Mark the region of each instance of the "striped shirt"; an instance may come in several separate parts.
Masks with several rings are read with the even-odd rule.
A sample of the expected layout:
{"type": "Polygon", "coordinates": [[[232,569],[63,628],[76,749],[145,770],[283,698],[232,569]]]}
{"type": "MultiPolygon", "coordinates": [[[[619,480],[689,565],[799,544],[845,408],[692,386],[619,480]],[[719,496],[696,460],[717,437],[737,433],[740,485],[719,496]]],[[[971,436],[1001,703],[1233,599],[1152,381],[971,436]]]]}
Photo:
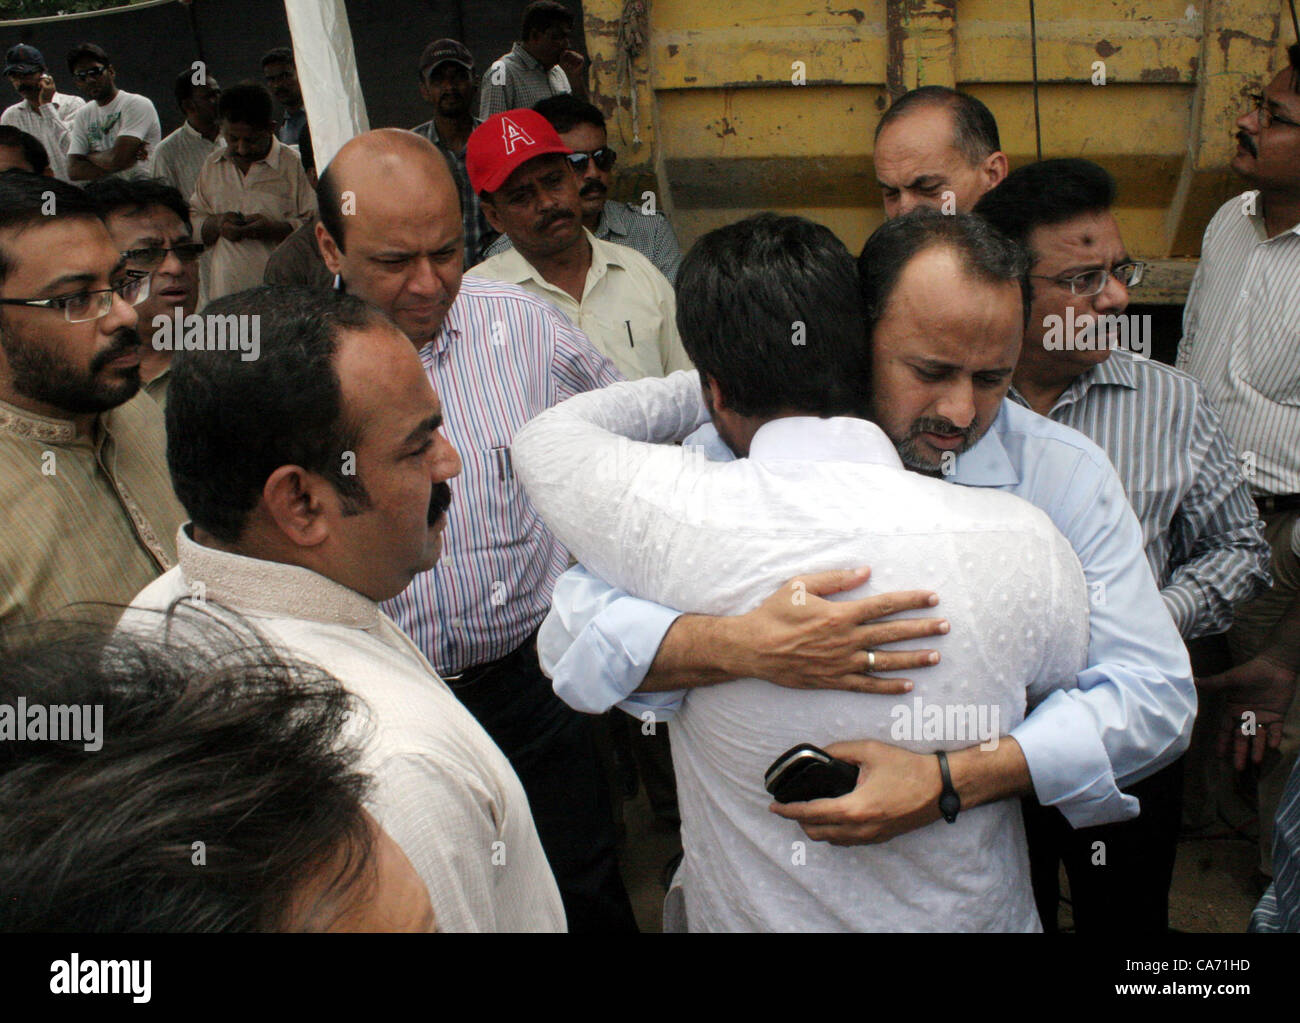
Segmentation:
{"type": "Polygon", "coordinates": [[[1292,770],[1276,815],[1273,845],[1274,879],[1253,911],[1247,931],[1259,933],[1300,933],[1300,768],[1292,770]]]}
{"type": "Polygon", "coordinates": [[[518,647],[539,627],[548,610],[555,581],[568,564],[568,553],[543,524],[515,477],[509,451],[516,430],[544,410],[576,394],[619,381],[616,368],[552,307],[513,285],[466,277],[438,335],[420,350],[420,357],[443,406],[445,434],[462,457],[463,473],[451,482],[453,497],[440,560],[432,570],[417,575],[406,591],[382,605],[444,677],[500,658],[518,647]]]}
{"type": "MultiPolygon", "coordinates": [[[[1232,625],[1233,607],[1263,591],[1270,583],[1268,546],[1231,443],[1194,378],[1163,364],[1116,350],[1103,362],[1076,378],[1057,400],[1047,418],[1079,430],[1103,449],[1114,465],[1141,526],[1146,557],[1170,613],[1184,639],[1221,633],[1232,625]]],[[[1008,397],[1027,407],[1025,399],[1013,388],[1008,397]]]]}
{"type": "Polygon", "coordinates": [[[557,63],[548,70],[526,50],[521,42],[515,42],[510,52],[495,61],[481,80],[479,120],[485,120],[498,113],[517,108],[531,108],[539,101],[555,95],[571,92],[571,85],[562,68],[557,63]]]}
{"type": "MultiPolygon", "coordinates": [[[[471,186],[465,161],[465,148],[457,152],[440,140],[434,119],[410,129],[429,140],[441,151],[449,166],[459,194],[465,238],[464,266],[468,269],[484,259],[488,247],[497,236],[497,232],[489,225],[481,209],[480,200],[471,186]]],[[[475,126],[481,123],[477,118],[472,118],[475,126]]]]}
{"type": "Polygon", "coordinates": [[[1248,192],[1226,202],[1213,217],[1204,234],[1201,258],[1187,300],[1177,366],[1196,377],[1221,416],[1224,428],[1234,444],[1253,492],[1260,495],[1300,493],[1300,301],[1300,225],[1268,239],[1257,192],[1248,192]]]}
{"type": "MultiPolygon", "coordinates": [[[[621,203],[610,200],[605,203],[594,234],[597,239],[614,242],[634,249],[646,257],[664,276],[671,285],[675,283],[682,256],[675,234],[666,217],[661,213],[643,213],[641,205],[633,202],[621,203]]],[[[509,236],[502,234],[486,249],[484,259],[513,248],[509,236]]]]}

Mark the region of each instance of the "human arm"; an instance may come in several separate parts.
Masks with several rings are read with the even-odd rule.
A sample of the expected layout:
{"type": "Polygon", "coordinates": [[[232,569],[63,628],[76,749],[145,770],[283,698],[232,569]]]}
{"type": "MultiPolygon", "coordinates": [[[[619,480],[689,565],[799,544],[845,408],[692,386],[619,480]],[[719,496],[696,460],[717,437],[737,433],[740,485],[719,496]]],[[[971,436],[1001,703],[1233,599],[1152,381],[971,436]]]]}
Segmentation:
{"type": "Polygon", "coordinates": [[[101,152],[69,156],[69,176],[74,180],[96,180],[101,177],[127,169],[140,162],[148,159],[148,147],[142,139],[126,135],[119,135],[112,149],[101,152]]]}
{"type": "Polygon", "coordinates": [[[580,99],[589,99],[589,93],[586,76],[587,59],[578,51],[567,50],[560,57],[559,66],[567,79],[573,95],[580,99]]]}
{"type": "Polygon", "coordinates": [[[264,240],[276,243],[284,240],[295,228],[293,224],[286,220],[271,217],[264,214],[256,214],[246,219],[239,227],[237,237],[231,240],[253,239],[264,240]]]}

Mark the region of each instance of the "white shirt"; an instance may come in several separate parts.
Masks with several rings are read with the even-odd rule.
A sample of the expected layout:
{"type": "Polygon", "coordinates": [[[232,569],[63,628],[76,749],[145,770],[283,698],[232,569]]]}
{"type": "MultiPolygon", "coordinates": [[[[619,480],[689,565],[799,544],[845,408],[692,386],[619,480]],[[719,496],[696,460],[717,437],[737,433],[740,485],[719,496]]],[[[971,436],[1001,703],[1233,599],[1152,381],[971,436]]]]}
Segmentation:
{"type": "Polygon", "coordinates": [[[25,99],[5,109],[0,116],[0,124],[11,125],[37,138],[45,149],[55,176],[61,180],[70,181],[67,170],[67,159],[72,117],[86,103],[81,98],[56,92],[50,103],[41,105],[38,110],[33,110],[25,99]]]}
{"type": "Polygon", "coordinates": [[[74,115],[70,130],[69,155],[87,155],[111,151],[120,137],[129,136],[142,140],[148,148],[148,158],[117,173],[124,178],[136,179],[150,177],[152,158],[161,139],[161,127],[154,104],[144,96],[120,90],[109,103],[101,105],[96,102],[88,102],[74,115]]]}
{"type": "Polygon", "coordinates": [[[514,248],[496,254],[468,270],[466,274],[516,284],[545,301],[565,315],[630,380],[694,368],[677,333],[675,295],[665,276],[642,254],[626,246],[599,239],[583,229],[593,253],[580,302],[545,278],[514,248]]]}
{"type": "Polygon", "coordinates": [[[206,159],[217,148],[226,144],[219,133],[214,140],[209,140],[191,126],[187,120],[159,143],[153,157],[153,174],[178,190],[188,200],[194,189],[200,171],[206,159]]]}
{"type": "Polygon", "coordinates": [[[369,598],[304,568],[243,557],[195,544],[183,526],[178,532],[179,565],[138,593],[131,606],[162,611],[178,600],[192,598],[199,582],[205,604],[235,611],[252,623],[264,636],[298,658],[324,667],[365,703],[369,713],[356,723],[354,735],[366,735],[362,769],[376,780],[368,808],[404,852],[427,885],[440,931],[563,931],[566,920],[559,894],[537,834],[524,790],[507,759],[404,634],[369,598]]]}
{"type": "Polygon", "coordinates": [[[931,641],[943,658],[907,697],[798,691],[751,679],[690,690],[670,732],[681,808],[687,914],[691,930],[973,930],[1038,931],[1019,801],[1008,799],[962,811],[954,825],[939,821],[880,845],[841,848],[809,840],[795,824],[769,813],[763,773],[774,758],[797,743],[876,739],[919,752],[961,749],[1018,725],[1030,704],[1074,683],[1087,658],[1088,609],[1083,572],[1070,546],[1041,511],[1009,494],[961,487],[905,471],[888,437],[874,424],[850,418],[788,418],[769,422],[756,433],[748,458],[722,464],[666,443],[688,434],[704,420],[697,373],[681,373],[592,391],[547,411],[515,435],[515,471],[547,524],[583,564],[609,582],[635,595],[694,612],[727,615],[748,611],[794,575],[871,564],[871,582],[844,599],[900,589],[935,589],[952,632],[931,641]],[[926,732],[927,707],[969,709],[989,727],[926,732]]]}
{"type": "Polygon", "coordinates": [[[1223,428],[1231,439],[1252,492],[1263,495],[1300,493],[1300,301],[1300,224],[1269,239],[1258,192],[1250,191],[1229,200],[1218,210],[1205,230],[1201,256],[1185,306],[1183,336],[1177,354],[1177,367],[1197,378],[1219,414],[1223,428]]]}

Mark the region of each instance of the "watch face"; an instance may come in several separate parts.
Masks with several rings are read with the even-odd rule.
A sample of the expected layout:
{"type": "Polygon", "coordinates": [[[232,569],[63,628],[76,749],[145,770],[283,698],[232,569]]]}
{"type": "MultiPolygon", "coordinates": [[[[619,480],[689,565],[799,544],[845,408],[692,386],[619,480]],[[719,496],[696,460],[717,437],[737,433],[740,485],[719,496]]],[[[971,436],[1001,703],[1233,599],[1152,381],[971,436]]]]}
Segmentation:
{"type": "Polygon", "coordinates": [[[960,799],[955,792],[948,791],[942,794],[939,801],[939,807],[942,814],[949,823],[953,823],[960,808],[960,799]]]}

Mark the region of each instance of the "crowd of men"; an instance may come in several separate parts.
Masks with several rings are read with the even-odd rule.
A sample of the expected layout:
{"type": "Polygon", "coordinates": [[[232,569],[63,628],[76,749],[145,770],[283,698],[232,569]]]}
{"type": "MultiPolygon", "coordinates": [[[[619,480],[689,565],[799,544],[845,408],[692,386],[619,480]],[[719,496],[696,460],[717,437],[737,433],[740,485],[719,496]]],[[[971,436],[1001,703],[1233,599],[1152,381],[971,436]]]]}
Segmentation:
{"type": "Polygon", "coordinates": [[[610,199],[615,158],[563,5],[539,0],[526,8],[519,40],[482,80],[459,40],[432,41],[416,61],[428,122],[356,135],[317,174],[292,50],[268,51],[262,85],[179,71],[174,99],[186,121],[164,139],[152,101],[118,88],[110,55],[88,42],[67,55],[82,100],[59,93],[42,53],[11,47],[4,72],[22,98],[0,116],[0,481],[9,527],[0,546],[0,929],[635,931],[637,924],[619,871],[622,792],[639,774],[657,817],[682,834],[663,916],[671,930],[1057,930],[1064,867],[1076,931],[1117,935],[1166,932],[1178,837],[1221,817],[1258,816],[1261,892],[1253,930],[1300,930],[1300,450],[1300,44],[1239,120],[1233,168],[1246,186],[1208,224],[1175,368],[1155,361],[1127,305],[1147,268],[1121,237],[1112,175],[1086,159],[1046,159],[1010,171],[992,111],[974,97],[936,86],[901,94],[876,125],[874,162],[887,218],[855,260],[830,230],[800,218],[763,213],[709,232],[683,257],[665,215],[610,199]],[[857,769],[851,792],[773,803],[764,768],[803,742],[857,769]]]}

